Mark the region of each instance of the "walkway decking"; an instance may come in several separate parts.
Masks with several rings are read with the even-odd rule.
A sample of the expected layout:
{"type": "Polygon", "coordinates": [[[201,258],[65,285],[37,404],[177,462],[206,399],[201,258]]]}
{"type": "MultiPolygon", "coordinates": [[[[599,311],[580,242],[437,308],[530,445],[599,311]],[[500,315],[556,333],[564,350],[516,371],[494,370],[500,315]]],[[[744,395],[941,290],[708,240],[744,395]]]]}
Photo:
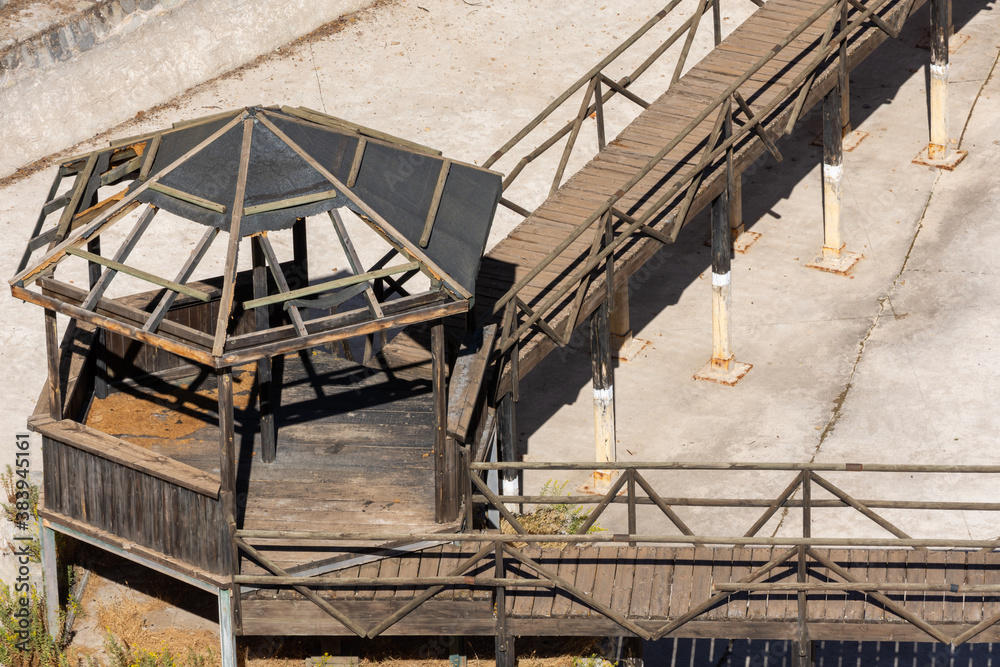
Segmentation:
{"type": "MultiPolygon", "coordinates": [[[[476,285],[475,311],[479,319],[490,314],[499,299],[641,169],[772,48],[826,3],[821,0],[769,0],[654,102],[600,152],[485,255],[476,285]]],[[[792,41],[738,89],[755,114],[783,95],[783,91],[810,67],[832,16],[836,5],[792,41]]],[[[637,219],[696,167],[708,142],[717,115],[713,111],[615,206],[637,219]]],[[[520,298],[533,309],[557,289],[575,283],[569,274],[587,260],[594,234],[589,231],[578,238],[520,292],[520,298]]],[[[661,242],[637,233],[615,253],[615,282],[627,280],[662,246],[661,242]]],[[[392,366],[411,368],[421,366],[429,377],[429,356],[424,336],[398,337],[383,353],[392,366]]],[[[535,327],[520,339],[518,374],[523,377],[556,347],[554,342],[535,327]]],[[[868,21],[848,41],[848,69],[855,67],[888,37],[868,21]]],[[[725,187],[724,162],[718,161],[707,169],[685,221],[689,221],[725,187]]],[[[819,69],[803,108],[807,111],[838,83],[838,59],[831,58],[819,69]]],[[[734,166],[738,174],[768,149],[752,131],[734,147],[734,166]]],[[[774,140],[782,136],[797,95],[785,96],[766,120],[766,131],[774,140]]],[[[923,0],[889,0],[876,14],[891,25],[899,25],[923,0]]],[[[604,296],[604,274],[596,271],[573,328],[585,321],[604,296]]],[[[653,228],[673,238],[678,232],[677,212],[680,197],[653,218],[653,228]]],[[[543,320],[560,333],[571,315],[574,289],[543,320]]],[[[747,118],[734,107],[736,126],[747,118]]],[[[618,219],[616,232],[627,225],[618,219]]]]}
{"type": "MultiPolygon", "coordinates": [[[[782,548],[567,547],[560,549],[522,548],[522,553],[647,630],[656,630],[717,594],[717,584],[738,582],[779,554],[782,548]]],[[[995,554],[961,550],[819,550],[821,554],[847,570],[858,582],[966,585],[1000,584],[1000,561],[995,554]]],[[[786,639],[795,637],[798,608],[795,591],[732,593],[670,636],[786,639]]],[[[861,592],[828,591],[808,594],[807,619],[812,639],[926,641],[928,636],[861,592]]],[[[561,590],[549,588],[511,588],[507,594],[507,630],[514,635],[619,635],[628,632],[582,600],[561,590]]],[[[452,634],[491,635],[498,631],[491,588],[448,587],[387,630],[386,634],[409,635],[437,632],[444,617],[450,619],[448,627],[452,634]]],[[[305,635],[349,635],[353,633],[314,604],[295,593],[260,590],[248,593],[242,603],[245,634],[288,632],[305,635]]],[[[972,593],[887,592],[888,599],[952,637],[1000,611],[1000,597],[972,593]]],[[[445,577],[475,549],[441,546],[348,568],[329,574],[344,577],[445,577]]],[[[389,586],[318,590],[355,621],[371,627],[415,597],[423,588],[389,586]]],[[[795,582],[798,562],[793,557],[759,580],[763,583],[795,582]]],[[[809,563],[809,582],[844,581],[817,563],[809,563]]],[[[509,576],[538,579],[532,571],[509,558],[506,565],[509,576]]],[[[493,577],[494,565],[491,558],[466,572],[466,576],[493,577]]],[[[993,627],[971,641],[997,641],[1000,631],[993,627]]]]}

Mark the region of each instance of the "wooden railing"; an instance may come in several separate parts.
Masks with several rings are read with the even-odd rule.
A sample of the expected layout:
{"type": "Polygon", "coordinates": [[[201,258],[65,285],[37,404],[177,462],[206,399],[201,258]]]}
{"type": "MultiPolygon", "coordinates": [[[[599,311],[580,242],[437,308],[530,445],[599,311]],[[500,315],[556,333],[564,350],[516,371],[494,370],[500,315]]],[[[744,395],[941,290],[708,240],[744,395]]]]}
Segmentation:
{"type": "MultiPolygon", "coordinates": [[[[756,137],[777,156],[773,140],[764,127],[786,114],[785,133],[798,121],[817,75],[828,66],[828,59],[839,53],[842,77],[846,71],[846,42],[869,22],[894,37],[900,28],[890,24],[877,13],[897,5],[900,26],[916,0],[872,0],[866,4],[855,0],[827,0],[711,101],[632,176],[626,184],[596,208],[496,301],[484,320],[496,318],[501,326],[495,357],[516,365],[517,347],[536,330],[564,347],[576,327],[588,288],[599,283],[604,272],[608,302],[612,302],[614,256],[635,234],[643,234],[665,244],[674,241],[706,176],[719,169],[732,171],[735,147],[756,137]],[[819,46],[806,54],[808,65],[766,103],[753,112],[738,90],[811,26],[825,20],[825,32],[819,46]],[[698,155],[689,155],[692,166],[634,217],[616,206],[659,164],[712,116],[715,120],[708,140],[698,155]],[[589,252],[531,307],[523,290],[586,232],[594,235],[589,252]],[[561,331],[546,320],[568,304],[568,316],[561,331]],[[674,209],[669,220],[660,215],[669,208],[674,209]],[[575,291],[572,302],[565,301],[575,291]]],[[[484,163],[488,167],[507,154],[567,100],[582,89],[584,93],[579,112],[575,118],[522,158],[504,180],[505,190],[529,163],[568,135],[567,143],[553,180],[550,195],[558,189],[584,119],[595,116],[599,148],[605,147],[602,105],[617,93],[642,106],[646,103],[629,92],[627,87],[684,34],[686,39],[672,81],[678,80],[702,15],[710,8],[718,10],[720,0],[700,0],[696,12],[631,75],[613,83],[602,71],[678,4],[674,1],[554,101],[484,163]]],[[[501,203],[527,218],[530,211],[503,198],[501,203]]],[[[514,377],[517,369],[507,368],[503,375],[514,377]]],[[[716,40],[721,39],[716,11],[716,40]]]]}
{"type": "MultiPolygon", "coordinates": [[[[982,567],[992,570],[999,564],[994,558],[1000,539],[979,539],[947,534],[948,513],[975,512],[1000,513],[1000,503],[954,500],[864,499],[846,491],[844,480],[918,478],[917,484],[929,477],[945,475],[962,480],[975,478],[990,485],[1000,473],[1000,466],[661,462],[624,464],[566,463],[474,463],[464,456],[470,482],[465,499],[468,522],[466,532],[448,536],[449,541],[471,544],[479,550],[442,577],[373,578],[289,575],[248,544],[251,539],[283,540],[290,545],[302,540],[358,543],[370,540],[373,549],[388,542],[411,543],[440,540],[441,534],[373,534],[267,530],[237,531],[239,549],[269,571],[270,575],[237,575],[236,584],[294,588],[360,637],[375,637],[448,586],[494,589],[498,628],[503,626],[507,588],[549,586],[561,590],[634,635],[655,641],[671,633],[739,592],[793,594],[797,595],[799,640],[803,651],[808,641],[807,610],[810,598],[832,591],[862,592],[895,615],[937,641],[956,645],[969,641],[1000,621],[1000,614],[992,615],[954,635],[931,625],[885,594],[892,592],[938,592],[983,599],[1000,595],[1000,584],[961,585],[890,581],[861,581],[825,553],[824,548],[839,547],[874,550],[889,548],[913,550],[938,549],[983,550],[982,567]],[[544,543],[571,544],[688,545],[699,547],[774,547],[772,560],[733,583],[719,583],[710,598],[691,601],[687,612],[651,628],[648,619],[641,624],[602,603],[551,568],[543,566],[517,545],[544,543]],[[499,495],[478,478],[488,470],[545,473],[594,471],[598,468],[616,470],[619,476],[603,496],[499,495]],[[709,471],[716,475],[755,475],[788,476],[792,478],[775,497],[668,497],[658,492],[651,476],[671,472],[670,485],[677,486],[678,476],[709,471]],[[370,627],[347,616],[335,602],[320,596],[315,589],[357,587],[412,586],[425,589],[393,613],[370,627]],[[593,508],[574,534],[529,534],[511,507],[554,504],[593,508]],[[857,512],[884,530],[889,537],[863,537],[856,532],[817,537],[812,534],[817,523],[813,511],[819,509],[857,512]],[[722,510],[731,522],[733,509],[764,509],[743,534],[714,532],[719,514],[703,515],[709,530],[696,532],[675,510],[680,507],[722,510]],[[882,514],[883,509],[938,513],[947,519],[934,527],[936,537],[915,537],[882,514]],[[762,537],[759,532],[779,511],[800,511],[801,531],[762,537]],[[498,511],[508,522],[512,534],[472,530],[476,506],[498,511]],[[613,503],[627,506],[624,529],[588,532],[613,503]],[[798,564],[795,582],[766,582],[768,573],[786,563],[798,564]],[[496,563],[493,577],[463,575],[486,561],[496,563]],[[641,530],[640,520],[662,524],[664,517],[674,530],[641,530]],[[830,570],[840,581],[817,581],[809,568],[830,570]],[[519,562],[520,574],[503,567],[504,560],[519,562]],[[826,491],[827,497],[814,497],[817,488],[826,491]],[[524,567],[538,578],[525,579],[524,567]],[[650,515],[639,508],[656,508],[650,515]]],[[[876,488],[901,492],[906,486],[883,483],[876,488]]],[[[965,487],[953,484],[958,498],[965,487]]]]}
{"type": "Polygon", "coordinates": [[[102,540],[198,578],[206,573],[226,577],[232,573],[232,551],[219,497],[220,485],[219,478],[71,420],[35,419],[30,426],[43,435],[44,495],[40,512],[43,517],[66,527],[102,540]]]}

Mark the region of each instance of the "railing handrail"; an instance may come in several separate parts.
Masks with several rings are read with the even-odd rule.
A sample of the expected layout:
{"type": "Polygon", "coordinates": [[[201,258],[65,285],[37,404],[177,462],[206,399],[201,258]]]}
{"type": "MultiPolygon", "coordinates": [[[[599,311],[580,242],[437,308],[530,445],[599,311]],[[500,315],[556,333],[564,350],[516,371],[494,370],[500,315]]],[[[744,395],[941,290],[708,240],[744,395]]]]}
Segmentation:
{"type": "MultiPolygon", "coordinates": [[[[506,332],[498,348],[498,354],[506,353],[524,333],[539,320],[572,289],[633,234],[665,206],[719,157],[751,132],[811,76],[836,49],[860,26],[891,0],[876,0],[854,18],[836,37],[832,37],[812,60],[807,68],[786,85],[782,92],[744,123],[714,149],[707,148],[701,164],[690,170],[638,219],[633,219],[625,230],[582,264],[556,289],[512,332],[506,332]]],[[[637,184],[668,154],[686,138],[707,118],[724,104],[731,104],[731,99],[740,87],[795,39],[837,5],[849,10],[854,5],[846,0],[828,0],[757,61],[703,109],[701,113],[682,130],[622,187],[602,204],[501,297],[495,303],[492,311],[495,316],[527,285],[597,221],[607,214],[622,197],[637,184]]]]}
{"type": "Polygon", "coordinates": [[[951,465],[917,464],[848,463],[744,462],[699,462],[695,461],[679,462],[551,462],[523,461],[519,462],[483,462],[470,464],[470,470],[609,470],[684,470],[739,471],[793,471],[893,473],[944,473],[1000,474],[1000,465],[951,465]]]}

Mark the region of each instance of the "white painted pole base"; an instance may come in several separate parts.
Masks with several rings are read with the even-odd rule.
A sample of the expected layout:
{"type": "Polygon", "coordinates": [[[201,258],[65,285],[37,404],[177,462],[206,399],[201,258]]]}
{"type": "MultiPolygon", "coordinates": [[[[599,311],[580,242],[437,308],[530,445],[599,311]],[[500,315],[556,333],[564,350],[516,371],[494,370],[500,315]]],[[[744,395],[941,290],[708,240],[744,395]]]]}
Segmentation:
{"type": "Polygon", "coordinates": [[[930,64],[930,104],[931,116],[930,139],[927,152],[929,160],[943,160],[947,158],[949,148],[948,125],[948,90],[949,64],[930,64]]]}
{"type": "Polygon", "coordinates": [[[731,272],[717,274],[713,272],[712,277],[713,285],[712,302],[713,352],[709,363],[694,376],[695,379],[712,381],[730,386],[735,385],[750,369],[752,365],[736,362],[732,347],[732,337],[730,311],[731,307],[731,272]]]}

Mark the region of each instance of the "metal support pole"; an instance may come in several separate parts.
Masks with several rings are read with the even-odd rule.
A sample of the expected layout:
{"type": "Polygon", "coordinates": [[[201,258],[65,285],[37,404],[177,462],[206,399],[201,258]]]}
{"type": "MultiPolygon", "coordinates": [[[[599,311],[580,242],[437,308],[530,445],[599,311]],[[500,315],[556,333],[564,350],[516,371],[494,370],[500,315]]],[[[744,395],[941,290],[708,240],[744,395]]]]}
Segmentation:
{"type": "MultiPolygon", "coordinates": [[[[731,189],[727,186],[711,203],[712,276],[713,352],[711,362],[712,369],[717,372],[726,373],[734,371],[735,363],[732,342],[730,314],[731,298],[731,275],[732,243],[729,194],[731,189]]],[[[724,126],[724,134],[727,139],[732,135],[732,122],[731,103],[727,103],[729,107],[724,126]]],[[[727,154],[727,179],[732,177],[731,154],[727,154]]]]}
{"type": "MultiPolygon", "coordinates": [[[[257,361],[258,400],[259,406],[262,459],[265,463],[272,463],[276,457],[276,428],[274,420],[272,372],[272,361],[269,356],[257,361]]],[[[252,241],[252,273],[253,293],[255,300],[268,296],[267,271],[264,253],[258,243],[252,241]]],[[[255,309],[255,321],[258,332],[270,327],[270,306],[265,305],[255,309]]]]}
{"type": "MultiPolygon", "coordinates": [[[[614,393],[614,370],[611,357],[611,343],[608,302],[604,300],[591,317],[592,382],[593,386],[595,427],[596,459],[598,463],[617,461],[616,450],[615,404],[614,393]]],[[[599,484],[598,474],[605,474],[598,470],[595,474],[595,483],[599,484]]]]}
{"type": "Polygon", "coordinates": [[[58,638],[62,632],[59,626],[59,608],[58,561],[55,534],[53,529],[43,524],[40,534],[43,582],[45,594],[46,618],[46,627],[51,636],[58,638]]]}
{"type": "Polygon", "coordinates": [[[735,243],[740,236],[745,232],[742,207],[742,174],[730,172],[728,179],[727,187],[729,208],[729,219],[732,241],[735,243]]]}
{"type": "Polygon", "coordinates": [[[807,267],[844,275],[860,260],[860,255],[845,250],[845,244],[842,235],[843,165],[843,108],[840,88],[834,87],[824,98],[822,107],[823,125],[823,163],[822,167],[823,187],[823,210],[824,240],[822,254],[813,261],[808,263],[807,267]]]}
{"type": "MultiPolygon", "coordinates": [[[[735,179],[732,150],[726,153],[727,187],[711,202],[712,285],[712,356],[707,366],[695,375],[695,379],[705,379],[733,386],[751,367],[747,364],[737,364],[732,347],[732,329],[730,316],[731,304],[731,267],[733,248],[731,221],[730,194],[735,188],[735,179]]],[[[724,137],[732,137],[733,127],[732,99],[725,103],[727,112],[724,124],[724,137]]]]}
{"type": "Polygon", "coordinates": [[[949,143],[948,128],[948,89],[949,67],[949,36],[951,0],[930,0],[931,24],[930,102],[930,141],[928,147],[928,157],[932,160],[945,160],[948,156],[949,143]]]}
{"type": "Polygon", "coordinates": [[[218,594],[220,645],[220,655],[222,667],[237,667],[237,660],[236,639],[233,620],[232,592],[228,589],[219,589],[218,594]]]}
{"type": "Polygon", "coordinates": [[[823,142],[824,146],[823,175],[824,233],[823,258],[829,260],[840,260],[844,244],[841,234],[841,206],[843,195],[843,156],[842,111],[840,91],[836,86],[824,97],[823,108],[823,142]]]}
{"type": "MultiPolygon", "coordinates": [[[[497,406],[497,441],[498,457],[500,462],[516,462],[516,457],[518,436],[516,428],[516,404],[512,393],[508,392],[500,400],[497,406]]],[[[503,495],[520,495],[520,487],[517,470],[506,470],[500,473],[501,483],[501,490],[503,495]]],[[[506,508],[516,512],[517,506],[509,503],[506,508]]]]}

